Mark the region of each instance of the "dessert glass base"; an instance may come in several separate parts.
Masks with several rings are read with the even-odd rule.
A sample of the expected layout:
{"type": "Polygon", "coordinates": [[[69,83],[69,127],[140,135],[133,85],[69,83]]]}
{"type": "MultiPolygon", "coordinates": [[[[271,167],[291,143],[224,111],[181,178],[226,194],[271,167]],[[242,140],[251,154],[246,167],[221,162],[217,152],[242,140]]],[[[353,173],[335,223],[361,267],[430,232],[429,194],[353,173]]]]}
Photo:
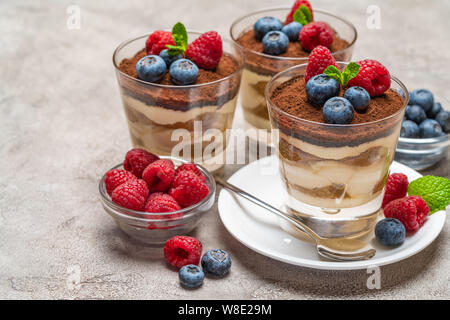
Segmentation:
{"type": "MultiPolygon", "coordinates": [[[[244,113],[244,119],[251,125],[257,128],[270,130],[270,124],[264,92],[266,86],[273,76],[287,68],[307,62],[308,57],[308,53],[304,52],[304,57],[291,57],[283,55],[277,56],[270,55],[247,48],[240,41],[240,37],[245,33],[252,29],[254,23],[260,18],[266,16],[271,16],[276,17],[283,21],[291,9],[289,8],[277,8],[275,9],[268,9],[255,12],[240,18],[234,22],[230,29],[230,35],[237,45],[242,47],[245,57],[245,61],[241,84],[240,99],[244,113]]],[[[337,61],[350,61],[357,36],[356,28],[349,22],[341,18],[327,12],[320,10],[314,10],[314,20],[327,22],[334,30],[336,34],[335,44],[331,48],[332,54],[337,61]]],[[[292,41],[289,45],[293,45],[292,41]]]]}
{"type": "MultiPolygon", "coordinates": [[[[129,131],[133,147],[141,148],[156,154],[166,156],[179,157],[199,164],[211,171],[215,171],[223,166],[228,137],[227,129],[231,129],[235,111],[242,71],[244,57],[241,49],[230,41],[223,41],[223,56],[215,71],[202,70],[208,77],[212,73],[221,74],[221,78],[191,85],[177,85],[145,82],[122,71],[121,66],[123,62],[130,64],[130,60],[140,53],[144,55],[143,48],[147,35],[121,43],[114,53],[113,59],[129,131]]],[[[189,39],[192,41],[202,34],[195,32],[188,32],[189,39]]],[[[133,69],[135,64],[131,63],[133,69]]]]}
{"type": "MultiPolygon", "coordinates": [[[[283,92],[289,84],[304,83],[303,75],[306,68],[305,64],[289,68],[273,77],[266,90],[266,94],[273,133],[272,137],[279,161],[279,166],[286,193],[285,205],[288,211],[310,227],[323,237],[359,237],[373,230],[380,212],[385,186],[397,144],[404,112],[408,99],[408,92],[401,82],[392,77],[391,89],[382,96],[374,98],[371,103],[378,104],[382,109],[393,108],[393,113],[373,121],[346,125],[334,125],[303,119],[294,115],[294,107],[289,113],[276,103],[276,95],[280,95],[284,100],[283,92]]],[[[306,104],[296,106],[303,112],[311,107],[306,104]]],[[[344,69],[347,63],[338,62],[339,68],[344,69]]]]}

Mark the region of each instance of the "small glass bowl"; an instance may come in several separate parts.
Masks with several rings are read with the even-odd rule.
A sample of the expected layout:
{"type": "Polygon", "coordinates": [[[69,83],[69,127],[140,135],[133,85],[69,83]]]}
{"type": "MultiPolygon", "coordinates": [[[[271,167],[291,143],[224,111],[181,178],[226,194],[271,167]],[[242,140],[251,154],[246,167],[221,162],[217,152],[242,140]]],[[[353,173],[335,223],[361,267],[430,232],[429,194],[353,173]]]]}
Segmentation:
{"type": "MultiPolygon", "coordinates": [[[[416,170],[423,170],[437,163],[445,157],[450,149],[450,133],[443,136],[432,138],[408,138],[400,137],[397,146],[395,156],[395,160],[404,164],[416,170]]],[[[435,96],[435,101],[440,102],[445,110],[450,110],[450,103],[449,101],[438,96],[435,96]]]]}
{"type": "MultiPolygon", "coordinates": [[[[104,209],[115,221],[119,228],[135,240],[148,244],[157,245],[162,245],[170,238],[177,235],[185,235],[195,228],[203,215],[212,208],[215,200],[216,186],[214,178],[206,169],[198,165],[197,166],[205,178],[210,191],[206,197],[196,204],[178,211],[167,213],[149,213],[127,209],[112,202],[110,197],[106,191],[104,182],[106,174],[100,180],[99,185],[100,199],[104,209]]],[[[173,161],[176,167],[189,161],[162,155],[161,159],[169,159],[173,161]]],[[[120,164],[110,169],[123,169],[123,164],[120,164]]]]}

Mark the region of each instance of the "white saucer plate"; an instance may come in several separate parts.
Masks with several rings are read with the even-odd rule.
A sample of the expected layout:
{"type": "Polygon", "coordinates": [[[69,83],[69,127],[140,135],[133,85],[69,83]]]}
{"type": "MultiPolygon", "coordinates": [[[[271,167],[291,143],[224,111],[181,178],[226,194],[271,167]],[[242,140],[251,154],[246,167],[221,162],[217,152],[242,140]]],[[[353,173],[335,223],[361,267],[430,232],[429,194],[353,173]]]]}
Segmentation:
{"type": "MultiPolygon", "coordinates": [[[[407,237],[405,241],[401,246],[393,248],[385,247],[377,243],[372,233],[369,239],[377,251],[375,257],[369,260],[362,261],[342,262],[327,261],[319,257],[314,246],[310,243],[301,240],[281,228],[281,219],[249,201],[222,189],[218,201],[218,208],[220,217],[227,230],[240,242],[251,249],[265,256],[290,264],[317,269],[336,270],[346,270],[365,269],[369,267],[391,264],[407,258],[419,252],[428,246],[439,234],[444,226],[446,215],[446,211],[439,211],[428,217],[424,226],[416,233],[407,237]]],[[[240,169],[228,179],[229,182],[276,207],[282,207],[284,198],[284,192],[278,169],[278,161],[276,156],[270,156],[251,163],[240,169]]],[[[405,173],[410,181],[415,180],[423,175],[408,167],[394,161],[389,172],[405,173]]]]}

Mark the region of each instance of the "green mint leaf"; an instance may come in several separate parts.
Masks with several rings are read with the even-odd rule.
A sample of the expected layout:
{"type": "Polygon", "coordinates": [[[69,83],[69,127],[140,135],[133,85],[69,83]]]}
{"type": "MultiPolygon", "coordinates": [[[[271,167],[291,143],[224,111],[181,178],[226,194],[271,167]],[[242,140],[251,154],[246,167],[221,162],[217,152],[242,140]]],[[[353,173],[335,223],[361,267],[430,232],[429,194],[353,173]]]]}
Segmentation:
{"type": "Polygon", "coordinates": [[[172,31],[172,37],[174,41],[175,46],[171,46],[174,48],[170,48],[168,44],[167,46],[169,49],[169,54],[171,55],[175,55],[180,53],[184,54],[186,50],[188,43],[188,37],[186,29],[184,25],[180,22],[178,22],[173,26],[172,31]]]}
{"type": "Polygon", "coordinates": [[[343,82],[341,83],[343,87],[346,87],[349,81],[355,77],[358,73],[360,69],[360,67],[357,63],[353,62],[350,62],[345,69],[342,74],[343,82]]]}
{"type": "Polygon", "coordinates": [[[168,54],[172,56],[174,56],[180,54],[184,54],[185,50],[185,48],[181,46],[166,45],[166,46],[168,49],[168,54]]]}
{"type": "Polygon", "coordinates": [[[410,182],[408,189],[408,195],[415,195],[419,196],[425,200],[430,209],[430,215],[438,211],[443,210],[450,204],[450,180],[446,178],[442,177],[430,176],[425,176],[410,182]]]}
{"type": "Polygon", "coordinates": [[[310,23],[311,21],[312,23],[312,15],[308,7],[307,6],[302,4],[302,5],[299,6],[299,8],[305,17],[307,22],[306,24],[310,23]]]}
{"type": "Polygon", "coordinates": [[[330,65],[325,69],[323,73],[327,75],[329,77],[334,79],[339,82],[338,83],[342,84],[343,78],[341,73],[339,69],[332,65],[330,65]]]}
{"type": "Polygon", "coordinates": [[[307,18],[304,13],[301,9],[301,5],[294,13],[293,17],[293,21],[300,23],[303,26],[307,24],[308,24],[308,22],[307,18]]]}

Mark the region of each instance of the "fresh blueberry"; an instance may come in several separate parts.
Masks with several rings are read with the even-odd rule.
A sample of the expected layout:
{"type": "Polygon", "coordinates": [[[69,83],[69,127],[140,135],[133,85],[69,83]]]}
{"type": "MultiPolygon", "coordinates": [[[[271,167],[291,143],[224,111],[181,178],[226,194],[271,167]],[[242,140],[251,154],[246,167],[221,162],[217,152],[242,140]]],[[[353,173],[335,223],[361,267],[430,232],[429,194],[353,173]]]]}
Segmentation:
{"type": "Polygon", "coordinates": [[[317,108],[321,108],[327,100],[338,95],[340,90],[339,83],[335,79],[331,78],[324,74],[319,74],[309,79],[306,85],[306,92],[309,102],[317,108]]]}
{"type": "Polygon", "coordinates": [[[351,103],[347,99],[340,97],[334,97],[328,100],[327,100],[323,107],[323,116],[326,123],[333,124],[349,124],[353,120],[354,114],[354,109],[351,103]]]}
{"type": "Polygon", "coordinates": [[[281,30],[282,32],[286,34],[291,42],[299,41],[299,35],[301,30],[303,26],[299,23],[294,21],[284,26],[281,30]]]}
{"type": "Polygon", "coordinates": [[[392,218],[387,218],[379,221],[376,225],[375,230],[375,234],[376,238],[382,245],[389,246],[396,246],[401,244],[405,241],[406,231],[404,226],[398,219],[392,218]]]}
{"type": "Polygon", "coordinates": [[[266,34],[271,31],[278,31],[282,30],[283,26],[282,22],[278,18],[267,16],[266,16],[257,20],[253,27],[255,39],[261,41],[266,34]]]}
{"type": "Polygon", "coordinates": [[[419,124],[424,121],[427,117],[425,112],[420,106],[416,105],[408,105],[406,108],[405,115],[407,119],[415,122],[418,124],[419,124]]]}
{"type": "Polygon", "coordinates": [[[410,120],[405,120],[402,122],[401,133],[400,131],[400,136],[406,138],[418,138],[420,133],[419,126],[414,122],[410,120]]]}
{"type": "Polygon", "coordinates": [[[167,67],[169,68],[171,64],[175,61],[183,58],[183,55],[181,54],[173,55],[169,55],[169,50],[167,49],[163,50],[162,50],[159,55],[165,62],[167,67]]]}
{"type": "Polygon", "coordinates": [[[438,103],[434,103],[432,107],[427,113],[428,118],[435,118],[439,112],[441,112],[443,109],[441,103],[437,102],[438,103]]]}
{"type": "Polygon", "coordinates": [[[187,59],[181,59],[174,61],[170,67],[169,71],[171,80],[176,84],[181,85],[187,85],[195,83],[197,79],[199,72],[197,65],[193,62],[187,59]]]}
{"type": "Polygon", "coordinates": [[[190,265],[186,265],[182,267],[179,271],[179,277],[180,283],[184,286],[188,288],[196,288],[202,285],[205,276],[204,273],[201,268],[195,265],[191,264],[190,265]]]}
{"type": "Polygon", "coordinates": [[[282,53],[286,52],[287,49],[289,44],[289,40],[287,36],[287,35],[280,31],[271,31],[265,35],[262,41],[264,54],[265,53],[272,55],[278,55],[282,53]]]}
{"type": "Polygon", "coordinates": [[[444,133],[440,125],[437,121],[430,119],[425,119],[419,126],[420,132],[420,136],[423,138],[429,138],[436,137],[444,135],[444,133]]]}
{"type": "Polygon", "coordinates": [[[212,249],[205,253],[201,259],[201,263],[203,270],[207,273],[221,277],[228,273],[232,263],[229,255],[226,251],[219,249],[212,249]]]}
{"type": "Polygon", "coordinates": [[[449,133],[450,131],[450,112],[443,110],[439,112],[435,118],[435,119],[440,125],[442,129],[445,133],[449,133]]]}
{"type": "Polygon", "coordinates": [[[418,89],[413,91],[410,95],[409,104],[412,105],[417,105],[421,107],[425,112],[432,108],[434,102],[434,98],[432,94],[429,90],[423,89],[418,89]]]}
{"type": "Polygon", "coordinates": [[[165,73],[167,68],[166,64],[163,59],[159,56],[155,55],[149,55],[142,58],[137,62],[136,66],[136,70],[139,78],[142,80],[150,82],[157,82],[163,77],[165,73]]]}
{"type": "Polygon", "coordinates": [[[363,88],[361,87],[355,86],[347,89],[344,95],[344,99],[345,98],[350,101],[350,102],[354,108],[357,112],[365,112],[367,108],[369,105],[370,100],[370,96],[368,92],[363,88]]]}

